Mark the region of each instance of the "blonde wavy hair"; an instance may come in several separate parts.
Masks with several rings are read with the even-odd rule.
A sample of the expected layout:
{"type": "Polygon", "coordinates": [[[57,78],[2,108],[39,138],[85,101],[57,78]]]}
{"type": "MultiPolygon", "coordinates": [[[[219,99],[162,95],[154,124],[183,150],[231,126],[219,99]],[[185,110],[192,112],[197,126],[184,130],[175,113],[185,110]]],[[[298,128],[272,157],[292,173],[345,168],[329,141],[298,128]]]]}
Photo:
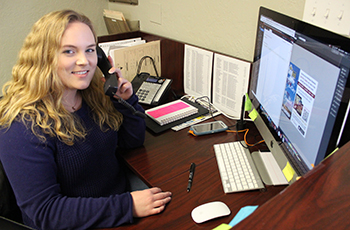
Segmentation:
{"type": "MultiPolygon", "coordinates": [[[[0,126],[8,129],[15,120],[22,120],[24,123],[29,124],[31,129],[36,136],[43,141],[46,141],[44,134],[47,134],[52,137],[56,137],[67,145],[73,145],[76,140],[85,138],[86,134],[86,130],[80,120],[75,116],[66,110],[62,104],[62,98],[64,87],[57,73],[58,65],[58,56],[61,43],[61,39],[69,23],[76,22],[82,22],[89,26],[96,39],[96,35],[91,22],[87,17],[72,10],[64,10],[50,13],[44,16],[35,23],[25,40],[22,48],[20,51],[18,60],[12,71],[12,79],[4,85],[2,91],[4,96],[0,101],[0,126]]],[[[101,72],[96,69],[94,76],[88,88],[80,91],[84,101],[88,104],[92,111],[91,115],[95,122],[100,126],[101,130],[105,131],[109,129],[118,130],[122,121],[122,115],[114,107],[109,97],[104,95],[102,78],[101,72]]]]}

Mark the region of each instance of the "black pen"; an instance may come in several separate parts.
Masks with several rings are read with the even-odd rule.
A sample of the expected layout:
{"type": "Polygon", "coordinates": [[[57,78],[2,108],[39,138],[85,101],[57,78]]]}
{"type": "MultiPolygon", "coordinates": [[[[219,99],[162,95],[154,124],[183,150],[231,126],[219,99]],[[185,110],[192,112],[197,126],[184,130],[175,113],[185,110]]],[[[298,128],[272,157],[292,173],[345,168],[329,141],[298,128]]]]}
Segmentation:
{"type": "Polygon", "coordinates": [[[195,163],[191,163],[189,175],[188,185],[187,188],[187,192],[189,192],[191,188],[194,174],[195,168],[196,167],[195,163]]]}

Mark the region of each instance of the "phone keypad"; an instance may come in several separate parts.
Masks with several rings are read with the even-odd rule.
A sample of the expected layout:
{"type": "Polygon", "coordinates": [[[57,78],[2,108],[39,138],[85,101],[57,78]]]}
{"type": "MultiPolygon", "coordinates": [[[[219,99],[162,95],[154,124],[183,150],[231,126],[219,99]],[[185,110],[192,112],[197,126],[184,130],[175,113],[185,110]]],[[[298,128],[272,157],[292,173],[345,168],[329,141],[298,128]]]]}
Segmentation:
{"type": "Polygon", "coordinates": [[[140,101],[144,101],[149,93],[149,90],[140,89],[136,94],[139,98],[140,101]]]}
{"type": "Polygon", "coordinates": [[[140,104],[141,103],[148,104],[152,104],[151,103],[156,94],[158,90],[161,86],[161,84],[157,84],[148,82],[143,82],[141,86],[137,92],[135,94],[138,96],[140,104]]]}

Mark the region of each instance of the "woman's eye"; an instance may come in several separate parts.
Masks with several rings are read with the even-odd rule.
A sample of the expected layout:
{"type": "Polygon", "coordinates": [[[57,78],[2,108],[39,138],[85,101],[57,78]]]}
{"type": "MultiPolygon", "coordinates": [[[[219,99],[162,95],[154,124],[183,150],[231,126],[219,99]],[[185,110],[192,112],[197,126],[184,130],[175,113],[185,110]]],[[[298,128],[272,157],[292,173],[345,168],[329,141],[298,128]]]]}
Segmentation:
{"type": "Polygon", "coordinates": [[[64,50],[63,53],[68,54],[73,54],[75,52],[72,50],[64,50]]]}
{"type": "Polygon", "coordinates": [[[91,48],[92,49],[87,49],[88,54],[89,53],[91,53],[95,52],[95,49],[91,48]]]}

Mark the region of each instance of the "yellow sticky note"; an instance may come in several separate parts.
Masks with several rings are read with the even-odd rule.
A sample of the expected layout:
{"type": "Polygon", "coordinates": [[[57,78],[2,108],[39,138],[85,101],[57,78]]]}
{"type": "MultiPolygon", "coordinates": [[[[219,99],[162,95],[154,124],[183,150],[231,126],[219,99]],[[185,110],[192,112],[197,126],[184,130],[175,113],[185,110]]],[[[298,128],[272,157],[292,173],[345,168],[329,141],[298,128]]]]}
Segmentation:
{"type": "Polygon", "coordinates": [[[253,120],[251,121],[255,121],[256,117],[257,119],[258,113],[254,108],[249,114],[249,117],[253,120]]]}
{"type": "Polygon", "coordinates": [[[338,151],[339,148],[338,147],[325,158],[323,159],[325,160],[332,155],[337,151],[338,151]]]}
{"type": "Polygon", "coordinates": [[[288,161],[287,164],[282,171],[283,171],[283,173],[289,183],[291,181],[295,173],[294,169],[292,167],[288,161]]]}
{"type": "Polygon", "coordinates": [[[248,93],[246,93],[245,98],[245,111],[250,111],[252,108],[252,104],[250,99],[248,93]]]}
{"type": "Polygon", "coordinates": [[[213,230],[228,230],[232,228],[230,225],[224,223],[214,228],[213,230]]]}

